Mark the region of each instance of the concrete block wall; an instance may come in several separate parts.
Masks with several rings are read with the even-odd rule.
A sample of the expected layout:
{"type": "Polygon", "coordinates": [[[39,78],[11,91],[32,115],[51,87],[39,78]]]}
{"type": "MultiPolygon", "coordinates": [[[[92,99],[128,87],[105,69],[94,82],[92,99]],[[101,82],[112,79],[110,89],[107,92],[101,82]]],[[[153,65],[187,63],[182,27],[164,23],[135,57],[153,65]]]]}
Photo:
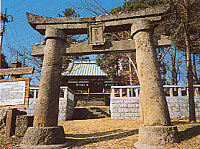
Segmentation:
{"type": "Polygon", "coordinates": [[[66,119],[67,107],[67,103],[66,99],[62,98],[59,100],[59,112],[58,121],[65,121],[66,119]]]}
{"type": "MultiPolygon", "coordinates": [[[[139,98],[137,97],[133,98],[121,99],[111,99],[110,106],[111,114],[111,118],[114,119],[135,119],[140,117],[139,98]]],[[[188,106],[188,97],[186,96],[184,97],[167,97],[167,101],[170,115],[171,118],[184,117],[189,117],[188,106]]],[[[199,98],[195,97],[195,104],[196,116],[200,116],[200,96],[199,98]]]]}
{"type": "MultiPolygon", "coordinates": [[[[59,101],[59,113],[58,120],[60,121],[64,121],[72,118],[74,107],[74,100],[70,99],[66,100],[65,98],[60,98],[59,101]]],[[[34,116],[34,112],[36,107],[36,100],[38,99],[34,98],[30,98],[29,101],[29,107],[26,109],[20,109],[20,111],[24,111],[28,113],[26,114],[29,116],[34,116]]]]}
{"type": "Polygon", "coordinates": [[[27,109],[20,109],[20,111],[25,111],[26,112],[28,116],[34,116],[34,112],[36,107],[36,98],[29,98],[29,105],[27,109]]]}
{"type": "Polygon", "coordinates": [[[139,102],[139,98],[134,98],[130,99],[111,99],[110,104],[111,118],[114,119],[131,119],[138,118],[140,117],[139,102]]]}
{"type": "Polygon", "coordinates": [[[59,121],[63,121],[72,119],[73,114],[74,110],[74,101],[70,99],[67,99],[67,102],[66,99],[62,98],[64,99],[60,99],[59,104],[59,115],[58,119],[59,121]]]}
{"type": "MultiPolygon", "coordinates": [[[[188,97],[167,97],[167,101],[170,115],[171,118],[184,117],[189,117],[189,108],[188,97]]],[[[200,116],[200,96],[199,98],[195,97],[195,106],[196,116],[200,116]]]]}

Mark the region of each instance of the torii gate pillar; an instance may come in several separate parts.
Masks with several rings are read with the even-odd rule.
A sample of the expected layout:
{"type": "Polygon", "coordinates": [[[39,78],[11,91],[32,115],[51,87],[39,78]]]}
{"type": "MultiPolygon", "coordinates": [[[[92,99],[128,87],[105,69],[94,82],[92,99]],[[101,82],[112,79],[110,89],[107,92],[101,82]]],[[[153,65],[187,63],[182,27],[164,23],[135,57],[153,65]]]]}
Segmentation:
{"type": "Polygon", "coordinates": [[[169,143],[174,143],[176,140],[176,136],[178,131],[176,126],[169,126],[171,125],[169,113],[166,101],[166,98],[164,94],[163,86],[159,69],[159,65],[157,59],[156,53],[156,49],[153,43],[153,39],[152,32],[153,34],[153,29],[151,25],[151,21],[147,20],[137,20],[132,24],[131,32],[136,44],[136,59],[138,71],[138,75],[140,84],[140,90],[141,116],[143,121],[143,125],[139,128],[139,137],[138,142],[134,145],[138,148],[143,148],[157,146],[162,146],[169,143]]]}
{"type": "Polygon", "coordinates": [[[35,146],[36,145],[46,145],[50,145],[50,148],[54,148],[54,146],[58,148],[65,146],[64,142],[65,138],[63,127],[57,126],[58,122],[59,100],[59,96],[61,80],[62,59],[61,50],[63,47],[65,39],[64,33],[62,30],[54,28],[47,28],[45,32],[45,36],[46,44],[44,51],[44,57],[42,69],[40,82],[40,86],[38,98],[34,115],[34,123],[33,127],[29,127],[26,132],[23,139],[22,143],[27,145],[21,145],[25,148],[30,148],[31,145],[35,146]],[[54,145],[59,144],[61,145],[54,145]]]}

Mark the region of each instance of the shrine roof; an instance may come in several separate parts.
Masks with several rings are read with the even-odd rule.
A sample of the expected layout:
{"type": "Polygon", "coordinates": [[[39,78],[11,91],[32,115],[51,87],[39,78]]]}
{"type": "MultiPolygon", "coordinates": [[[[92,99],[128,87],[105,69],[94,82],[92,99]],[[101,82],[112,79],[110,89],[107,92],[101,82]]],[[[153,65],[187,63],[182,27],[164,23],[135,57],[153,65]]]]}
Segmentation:
{"type": "Polygon", "coordinates": [[[96,61],[88,60],[78,60],[71,62],[65,72],[62,73],[63,76],[107,76],[107,74],[103,72],[99,66],[97,66],[96,61]]]}

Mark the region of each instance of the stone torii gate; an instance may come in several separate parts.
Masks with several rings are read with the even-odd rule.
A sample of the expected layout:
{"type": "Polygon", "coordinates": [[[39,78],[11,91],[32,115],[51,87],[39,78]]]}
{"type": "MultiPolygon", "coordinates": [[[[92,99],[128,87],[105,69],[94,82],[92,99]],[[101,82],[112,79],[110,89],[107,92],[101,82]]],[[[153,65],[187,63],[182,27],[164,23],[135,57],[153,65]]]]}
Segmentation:
{"type": "Polygon", "coordinates": [[[163,145],[174,142],[177,130],[176,126],[171,126],[170,117],[162,84],[156,54],[155,46],[152,35],[153,31],[152,21],[159,21],[162,19],[162,15],[168,11],[170,7],[169,5],[163,5],[152,8],[130,13],[124,13],[116,15],[111,15],[87,18],[57,17],[55,18],[39,16],[27,13],[28,23],[41,34],[45,35],[46,45],[36,46],[32,48],[32,56],[44,55],[39,92],[39,96],[36,104],[36,108],[34,118],[34,126],[29,128],[28,129],[24,137],[22,142],[25,147],[31,146],[60,144],[64,143],[64,133],[62,127],[57,126],[58,120],[58,110],[59,90],[61,79],[61,75],[62,55],[101,53],[117,51],[132,50],[136,49],[136,56],[140,85],[140,98],[142,110],[143,124],[140,128],[139,133],[139,139],[135,146],[139,148],[144,145],[157,146],[163,145]],[[126,31],[131,29],[132,40],[107,42],[104,40],[103,35],[105,33],[121,31],[126,31]],[[77,34],[88,34],[89,38],[88,44],[81,43],[70,45],[66,42],[66,35],[75,35],[77,34]]]}

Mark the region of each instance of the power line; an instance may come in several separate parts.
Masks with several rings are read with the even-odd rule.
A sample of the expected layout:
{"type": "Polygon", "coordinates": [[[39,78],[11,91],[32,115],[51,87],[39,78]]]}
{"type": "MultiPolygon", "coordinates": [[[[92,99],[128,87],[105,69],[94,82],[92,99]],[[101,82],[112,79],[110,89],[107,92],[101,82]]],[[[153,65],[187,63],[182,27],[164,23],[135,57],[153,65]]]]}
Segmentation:
{"type": "Polygon", "coordinates": [[[3,35],[5,31],[5,23],[12,22],[12,16],[11,15],[7,15],[7,8],[5,8],[5,12],[3,15],[1,12],[1,21],[3,21],[2,26],[2,30],[0,34],[0,39],[1,37],[0,42],[0,70],[1,68],[1,55],[2,45],[3,39],[3,35]],[[11,17],[11,20],[9,20],[9,17],[11,17]]]}
{"type": "MultiPolygon", "coordinates": [[[[6,46],[11,45],[17,43],[18,43],[18,47],[19,46],[19,42],[21,43],[23,41],[27,40],[28,37],[28,39],[31,38],[38,36],[38,35],[29,36],[24,38],[20,39],[19,38],[18,34],[19,30],[15,28],[21,27],[21,25],[17,24],[17,26],[14,24],[20,20],[16,21],[16,18],[15,20],[12,25],[13,26],[8,27],[12,30],[8,30],[11,32],[13,38],[18,39],[20,40],[18,40],[16,40],[5,45],[6,46]]],[[[47,5],[54,4],[55,1],[56,0],[52,0],[46,4],[47,5]]],[[[44,6],[46,5],[42,5],[41,7],[35,9],[33,10],[38,10],[42,8],[44,6]]],[[[52,10],[52,7],[50,8],[50,12],[54,12],[55,14],[55,10],[56,9],[52,10]]],[[[56,7],[57,8],[56,10],[58,10],[61,8],[56,7]]],[[[27,23],[25,22],[23,23],[19,23],[22,24],[27,23]]],[[[65,4],[66,4],[66,2],[62,3],[65,4]]],[[[45,12],[49,12],[49,11],[45,11],[45,12]]],[[[56,5],[53,6],[54,8],[56,8],[54,6],[56,5]]]]}
{"type": "MultiPolygon", "coordinates": [[[[12,35],[16,37],[14,37],[15,40],[14,41],[17,39],[19,39],[19,37],[16,31],[15,26],[12,30],[11,28],[12,35]]],[[[21,42],[17,42],[18,47],[19,47],[23,46],[21,44],[21,42]]],[[[13,25],[14,25],[14,24],[13,23],[13,25]]]]}
{"type": "MultiPolygon", "coordinates": [[[[14,40],[16,39],[15,37],[14,34],[11,29],[8,29],[8,31],[12,38],[14,42],[14,40]]],[[[10,39],[11,40],[11,38],[10,39]]],[[[17,44],[18,44],[18,43],[17,44]]],[[[18,45],[19,46],[19,45],[18,45]]]]}
{"type": "Polygon", "coordinates": [[[24,38],[17,40],[13,42],[9,42],[11,43],[4,45],[6,46],[11,45],[18,42],[22,41],[26,41],[24,40],[31,38],[38,36],[39,35],[31,35],[33,36],[28,36],[24,38]]]}

